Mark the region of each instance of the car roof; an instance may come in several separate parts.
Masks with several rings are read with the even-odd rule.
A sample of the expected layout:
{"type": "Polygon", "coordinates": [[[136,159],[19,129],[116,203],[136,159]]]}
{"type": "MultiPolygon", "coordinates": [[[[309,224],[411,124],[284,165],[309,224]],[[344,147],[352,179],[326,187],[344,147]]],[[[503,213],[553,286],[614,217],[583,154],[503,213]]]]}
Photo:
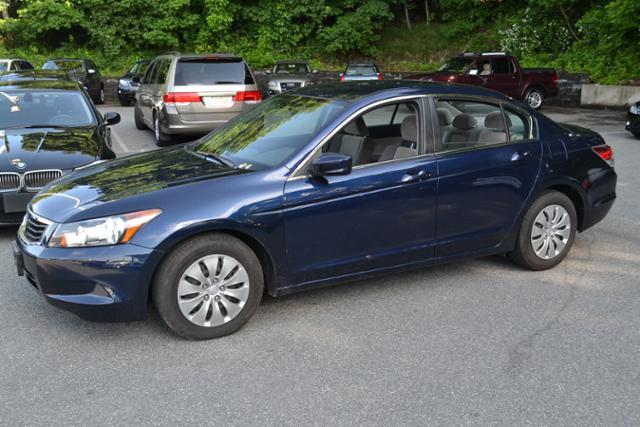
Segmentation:
{"type": "Polygon", "coordinates": [[[372,62],[368,62],[366,63],[349,63],[348,62],[347,67],[356,66],[376,66],[378,65],[372,62]]]}
{"type": "Polygon", "coordinates": [[[85,61],[89,59],[85,58],[75,58],[61,57],[57,57],[55,58],[49,58],[44,62],[53,61],[85,61]]]}
{"type": "Polygon", "coordinates": [[[299,60],[280,60],[275,63],[277,64],[303,64],[307,65],[308,63],[307,61],[299,60]]]}
{"type": "Polygon", "coordinates": [[[33,80],[5,81],[0,81],[0,91],[7,90],[34,89],[69,90],[79,91],[80,89],[77,83],[63,80],[40,80],[37,79],[33,80]]]}
{"type": "Polygon", "coordinates": [[[362,81],[344,82],[309,86],[288,91],[287,94],[329,99],[336,99],[353,103],[366,98],[376,96],[382,99],[405,95],[416,95],[414,96],[433,94],[479,96],[490,97],[500,100],[508,100],[508,97],[496,91],[476,86],[411,80],[378,80],[374,81],[362,81]]]}
{"type": "MultiPolygon", "coordinates": [[[[52,70],[32,69],[30,70],[19,70],[7,71],[3,73],[0,73],[0,77],[4,79],[8,76],[15,76],[17,81],[18,80],[24,81],[29,80],[69,80],[67,73],[56,70],[52,70]]],[[[10,81],[9,79],[4,81],[10,81]]]]}
{"type": "Polygon", "coordinates": [[[162,55],[157,56],[160,57],[174,57],[191,59],[208,58],[234,59],[243,60],[241,56],[233,54],[225,53],[189,53],[173,52],[169,52],[162,55]]]}

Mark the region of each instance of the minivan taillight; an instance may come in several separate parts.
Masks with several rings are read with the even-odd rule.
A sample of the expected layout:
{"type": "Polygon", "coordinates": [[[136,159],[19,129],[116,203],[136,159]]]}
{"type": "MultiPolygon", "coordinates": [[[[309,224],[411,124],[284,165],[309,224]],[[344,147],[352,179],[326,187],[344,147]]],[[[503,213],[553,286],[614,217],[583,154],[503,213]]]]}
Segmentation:
{"type": "Polygon", "coordinates": [[[164,94],[163,100],[165,104],[191,103],[196,102],[201,102],[201,98],[198,93],[188,92],[168,92],[164,94]]]}
{"type": "Polygon", "coordinates": [[[236,93],[233,99],[234,101],[241,102],[259,102],[262,100],[262,96],[260,91],[241,91],[236,93]]]}
{"type": "Polygon", "coordinates": [[[600,157],[604,160],[610,165],[613,165],[614,161],[613,151],[611,147],[606,144],[605,144],[597,146],[591,148],[600,157]]]}
{"type": "Polygon", "coordinates": [[[557,87],[558,77],[558,75],[556,71],[554,71],[552,75],[551,82],[552,87],[557,87]]]}

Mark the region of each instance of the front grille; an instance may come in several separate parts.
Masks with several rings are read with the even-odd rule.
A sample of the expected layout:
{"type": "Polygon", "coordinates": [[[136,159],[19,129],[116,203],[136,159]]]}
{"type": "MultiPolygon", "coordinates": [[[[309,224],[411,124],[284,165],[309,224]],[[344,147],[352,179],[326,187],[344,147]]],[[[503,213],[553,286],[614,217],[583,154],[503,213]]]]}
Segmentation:
{"type": "Polygon", "coordinates": [[[25,173],[24,178],[24,186],[27,191],[35,191],[39,190],[51,182],[61,177],[62,175],[62,170],[40,170],[38,171],[32,171],[25,173]]]}
{"type": "Polygon", "coordinates": [[[42,221],[29,212],[26,215],[26,219],[23,232],[25,240],[29,243],[35,243],[40,242],[44,233],[46,229],[49,224],[42,221]]]}
{"type": "Polygon", "coordinates": [[[6,172],[4,173],[0,173],[0,192],[10,191],[14,191],[19,190],[21,186],[21,182],[20,175],[16,173],[10,172],[6,172]]]}

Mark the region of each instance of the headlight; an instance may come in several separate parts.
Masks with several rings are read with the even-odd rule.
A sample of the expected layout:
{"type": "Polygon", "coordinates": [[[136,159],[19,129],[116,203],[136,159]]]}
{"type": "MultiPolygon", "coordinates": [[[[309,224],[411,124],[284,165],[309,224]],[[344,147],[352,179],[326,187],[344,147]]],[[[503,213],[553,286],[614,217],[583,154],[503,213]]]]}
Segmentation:
{"type": "Polygon", "coordinates": [[[273,89],[278,90],[279,88],[278,82],[276,81],[269,81],[268,86],[269,89],[273,89]]]}
{"type": "Polygon", "coordinates": [[[121,79],[119,79],[118,83],[120,84],[118,85],[125,87],[129,87],[131,86],[131,82],[127,80],[121,79]]]}
{"type": "Polygon", "coordinates": [[[58,225],[48,243],[49,247],[78,247],[101,246],[128,243],[140,229],[144,225],[160,214],[162,211],[158,209],[147,210],[119,215],[88,220],[58,225]]]}
{"type": "Polygon", "coordinates": [[[640,106],[637,105],[639,104],[635,104],[630,107],[630,113],[632,114],[639,115],[640,113],[640,106]]]}

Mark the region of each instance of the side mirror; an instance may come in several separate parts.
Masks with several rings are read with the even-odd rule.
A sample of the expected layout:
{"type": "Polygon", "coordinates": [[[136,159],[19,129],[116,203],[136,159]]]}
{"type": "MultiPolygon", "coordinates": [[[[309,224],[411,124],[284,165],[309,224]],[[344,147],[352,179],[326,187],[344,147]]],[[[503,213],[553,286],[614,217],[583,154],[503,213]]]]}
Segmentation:
{"type": "Polygon", "coordinates": [[[105,125],[113,125],[117,124],[121,121],[121,117],[118,113],[112,112],[108,112],[104,114],[104,121],[105,125]]]}
{"type": "Polygon", "coordinates": [[[468,74],[472,76],[474,76],[478,75],[478,69],[472,69],[470,70],[469,70],[468,74]]]}
{"type": "Polygon", "coordinates": [[[269,69],[267,69],[263,72],[266,74],[271,74],[271,70],[269,69]]]}
{"type": "Polygon", "coordinates": [[[89,69],[87,70],[88,74],[95,74],[96,72],[96,70],[94,69],[89,69]]]}
{"type": "Polygon", "coordinates": [[[347,155],[336,153],[325,153],[313,160],[310,170],[311,174],[316,177],[326,176],[347,175],[351,173],[352,167],[352,157],[347,155]]]}
{"type": "Polygon", "coordinates": [[[132,77],[132,81],[136,83],[141,83],[142,80],[141,77],[142,76],[136,75],[132,77]]]}
{"type": "Polygon", "coordinates": [[[318,72],[317,68],[316,70],[315,68],[312,72],[313,74],[317,74],[318,72]]]}

